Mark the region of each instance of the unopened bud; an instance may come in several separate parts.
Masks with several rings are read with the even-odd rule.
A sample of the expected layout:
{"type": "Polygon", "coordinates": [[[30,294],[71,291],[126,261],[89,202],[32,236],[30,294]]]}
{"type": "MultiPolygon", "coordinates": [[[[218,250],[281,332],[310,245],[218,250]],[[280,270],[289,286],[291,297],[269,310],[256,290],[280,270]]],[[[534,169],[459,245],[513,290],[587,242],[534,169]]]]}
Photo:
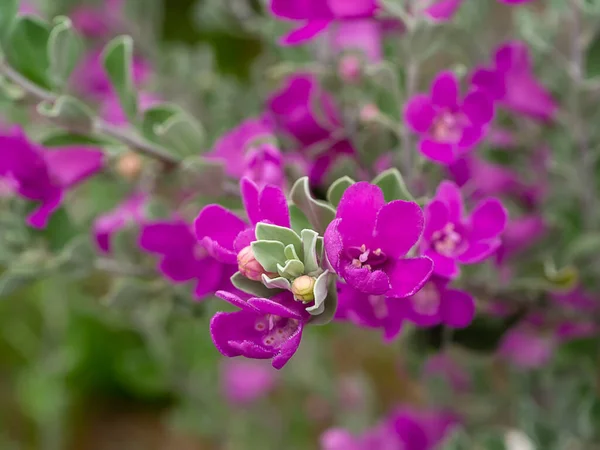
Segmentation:
{"type": "Polygon", "coordinates": [[[360,120],[364,123],[370,123],[374,121],[378,117],[380,113],[379,108],[374,104],[368,104],[363,106],[360,112],[360,120]]]}
{"type": "Polygon", "coordinates": [[[360,82],[362,71],[362,66],[361,59],[357,55],[349,54],[350,55],[345,55],[340,59],[338,67],[338,72],[341,79],[345,82],[353,84],[360,82]]]}
{"type": "Polygon", "coordinates": [[[310,302],[314,300],[314,287],[317,279],[307,275],[303,275],[295,279],[292,284],[292,292],[294,295],[295,299],[304,302],[310,302]]]}
{"type": "Polygon", "coordinates": [[[122,155],[118,160],[116,168],[118,173],[124,178],[129,180],[133,180],[137,178],[142,170],[143,162],[141,157],[137,154],[133,152],[129,152],[122,155]]]}
{"type": "Polygon", "coordinates": [[[247,246],[240,251],[237,256],[238,269],[242,275],[249,279],[256,281],[261,281],[262,274],[266,274],[267,273],[261,265],[256,259],[253,253],[251,246],[247,246]]]}

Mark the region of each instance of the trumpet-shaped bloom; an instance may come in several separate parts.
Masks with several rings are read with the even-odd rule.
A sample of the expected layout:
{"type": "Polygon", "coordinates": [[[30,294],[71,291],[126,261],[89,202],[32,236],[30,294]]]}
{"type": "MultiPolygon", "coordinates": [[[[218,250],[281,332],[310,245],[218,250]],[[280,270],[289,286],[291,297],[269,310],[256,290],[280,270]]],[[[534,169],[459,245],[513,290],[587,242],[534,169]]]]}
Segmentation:
{"type": "Polygon", "coordinates": [[[441,72],[433,82],[430,93],[426,94],[419,94],[411,98],[405,108],[404,114],[406,123],[416,133],[420,135],[419,149],[422,154],[433,161],[443,164],[450,164],[459,156],[470,150],[482,140],[487,129],[487,124],[492,120],[494,111],[492,101],[486,94],[479,90],[471,91],[461,100],[459,93],[459,82],[455,75],[450,72],[441,72]]]}
{"type": "Polygon", "coordinates": [[[552,96],[546,89],[535,77],[530,59],[529,50],[523,42],[513,41],[504,44],[496,50],[493,65],[489,67],[479,67],[472,73],[471,81],[474,86],[484,91],[498,103],[508,109],[541,120],[552,120],[557,112],[558,107],[552,96]]]}
{"type": "Polygon", "coordinates": [[[227,270],[223,264],[210,257],[207,252],[197,241],[189,224],[178,220],[147,223],[143,225],[140,233],[139,244],[142,249],[161,257],[158,267],[159,271],[167,278],[176,284],[193,280],[197,281],[195,292],[198,299],[214,293],[217,289],[228,287],[221,284],[232,274],[232,270],[227,270]]]}
{"type": "Polygon", "coordinates": [[[213,341],[218,350],[225,356],[230,357],[242,356],[253,359],[271,359],[273,367],[280,369],[289,361],[299,347],[304,326],[310,316],[305,310],[303,304],[294,300],[291,293],[285,292],[270,299],[260,298],[252,298],[245,300],[229,292],[220,291],[215,295],[241,309],[234,312],[219,312],[212,318],[210,327],[213,341]]]}
{"type": "Polygon", "coordinates": [[[59,149],[47,150],[37,144],[30,142],[22,131],[18,130],[0,135],[0,180],[5,190],[19,195],[40,205],[27,217],[28,224],[36,228],[44,228],[53,212],[61,205],[65,191],[100,171],[103,165],[103,153],[96,149],[80,147],[64,147],[59,149]]]}
{"type": "Polygon", "coordinates": [[[351,155],[355,153],[351,144],[345,136],[340,114],[330,94],[323,90],[314,76],[307,74],[296,74],[288,79],[282,89],[272,95],[268,101],[268,109],[277,129],[288,136],[296,142],[299,149],[307,159],[311,159],[310,178],[311,184],[319,184],[326,173],[339,156],[344,154],[351,155]]]}
{"type": "Polygon", "coordinates": [[[255,240],[254,226],[261,221],[284,227],[290,227],[290,218],[286,196],[280,188],[270,185],[265,186],[261,189],[253,182],[247,178],[243,178],[241,182],[241,192],[244,205],[250,224],[230,211],[219,205],[209,205],[202,209],[194,223],[196,237],[203,245],[212,257],[226,264],[237,264],[237,254],[255,240]]]}
{"type": "Polygon", "coordinates": [[[500,236],[506,226],[508,218],[508,213],[499,200],[494,198],[485,199],[478,203],[470,215],[465,214],[462,196],[458,187],[453,182],[445,181],[439,185],[435,196],[425,209],[425,227],[420,246],[422,254],[430,257],[435,263],[434,274],[451,279],[459,276],[459,264],[472,264],[480,262],[487,258],[497,250],[501,243],[500,236]]]}
{"type": "Polygon", "coordinates": [[[386,203],[383,193],[379,187],[366,182],[359,182],[349,187],[342,196],[335,219],[327,228],[324,238],[324,245],[329,263],[339,276],[355,289],[368,294],[392,297],[405,297],[416,293],[424,284],[430,276],[433,266],[431,259],[427,257],[406,258],[407,253],[418,242],[423,230],[423,214],[417,203],[398,200],[386,203]]]}

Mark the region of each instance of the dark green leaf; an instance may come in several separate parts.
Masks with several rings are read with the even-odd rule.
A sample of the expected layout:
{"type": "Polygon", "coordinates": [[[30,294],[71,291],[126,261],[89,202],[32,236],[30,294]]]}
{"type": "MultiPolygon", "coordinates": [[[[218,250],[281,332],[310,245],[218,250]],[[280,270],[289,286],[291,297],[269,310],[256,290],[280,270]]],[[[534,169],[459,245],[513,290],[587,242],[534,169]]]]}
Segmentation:
{"type": "Polygon", "coordinates": [[[82,145],[83,146],[102,146],[111,144],[111,142],[104,140],[100,138],[88,135],[72,133],[67,131],[57,130],[59,131],[52,131],[38,141],[45,147],[58,147],[82,145]]]}
{"type": "Polygon", "coordinates": [[[588,78],[594,78],[600,76],[600,31],[595,36],[592,42],[589,46],[587,50],[586,59],[586,74],[588,78]]]}
{"type": "Polygon", "coordinates": [[[130,121],[134,121],[136,117],[138,109],[138,99],[133,77],[133,42],[130,36],[118,36],[108,43],[104,49],[102,57],[104,68],[119,98],[121,106],[126,115],[130,121]]]}
{"type": "Polygon", "coordinates": [[[332,183],[328,190],[327,195],[327,199],[332,205],[336,207],[338,206],[342,196],[346,189],[356,182],[353,179],[347,176],[338,179],[332,183]]]}
{"type": "Polygon", "coordinates": [[[386,170],[378,175],[373,181],[373,183],[382,189],[386,202],[397,200],[415,201],[413,197],[408,190],[401,174],[396,168],[392,168],[386,170]]]}
{"type": "Polygon", "coordinates": [[[19,4],[19,0],[2,0],[0,3],[0,37],[4,37],[9,30],[11,25],[16,18],[19,4]]]}

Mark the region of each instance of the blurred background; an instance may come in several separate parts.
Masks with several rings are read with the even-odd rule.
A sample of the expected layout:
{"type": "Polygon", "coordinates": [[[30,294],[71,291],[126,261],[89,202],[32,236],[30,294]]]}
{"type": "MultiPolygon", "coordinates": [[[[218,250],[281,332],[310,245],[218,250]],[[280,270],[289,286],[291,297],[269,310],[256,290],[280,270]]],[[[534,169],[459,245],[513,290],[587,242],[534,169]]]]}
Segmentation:
{"type": "MultiPolygon", "coordinates": [[[[597,449],[600,415],[598,358],[600,354],[596,337],[576,340],[553,350],[554,359],[541,370],[522,371],[494,354],[505,332],[525,315],[522,306],[537,300],[527,287],[510,314],[477,318],[470,328],[450,335],[440,327],[429,330],[408,329],[393,343],[384,345],[378,332],[338,322],[306,332],[297,355],[281,372],[273,370],[268,361],[227,360],[215,349],[209,334],[209,317],[223,306],[215,299],[194,302],[189,293],[190,285],[172,286],[159,279],[135,277],[109,264],[78,277],[76,266],[45,276],[43,271],[27,271],[38,263],[39,255],[25,252],[32,241],[43,239],[49,250],[72,251],[72,236],[87,235],[96,217],[116,207],[128,192],[132,174],[139,169],[121,160],[113,170],[95,177],[69,195],[69,215],[59,209],[44,232],[10,227],[11,248],[2,249],[0,265],[6,268],[18,259],[24,272],[3,282],[4,295],[0,298],[0,449],[85,450],[302,450],[318,449],[321,433],[333,426],[359,431],[372,426],[392,408],[400,404],[453,406],[472,418],[463,430],[470,438],[448,444],[447,448],[527,450],[531,447],[504,447],[506,429],[524,429],[541,444],[538,449],[597,449]],[[470,391],[458,398],[455,387],[449,387],[449,364],[428,377],[423,365],[441,348],[469,375],[470,391]]],[[[144,95],[177,103],[201,122],[206,136],[198,151],[207,151],[221,134],[261,112],[266,98],[279,86],[284,76],[306,66],[316,71],[335,72],[316,44],[283,49],[275,41],[291,27],[272,18],[261,0],[124,0],[118,4],[110,0],[23,0],[21,10],[47,18],[68,14],[85,37],[90,59],[83,63],[83,80],[94,83],[94,53],[113,36],[124,33],[133,36],[136,54],[149,73],[143,85],[144,95]]],[[[444,47],[422,68],[418,84],[424,88],[439,70],[449,67],[464,73],[474,60],[487,61],[496,43],[510,36],[547,40],[552,49],[569,47],[559,21],[563,10],[547,15],[545,10],[562,2],[538,1],[524,12],[515,12],[494,1],[466,0],[453,28],[436,32],[444,47]]],[[[360,104],[375,103],[386,115],[399,118],[388,78],[358,89],[344,89],[330,79],[328,85],[355,116],[360,104]]],[[[555,203],[553,214],[559,218],[553,245],[563,251],[581,230],[579,209],[567,200],[555,203]]],[[[543,138],[559,149],[558,161],[570,159],[563,130],[550,127],[540,130],[517,123],[526,146],[543,138]]],[[[534,55],[540,81],[561,98],[565,76],[541,49],[534,55]]],[[[0,105],[7,121],[24,123],[34,136],[48,136],[48,125],[32,123],[28,111],[3,93],[0,105]]],[[[142,260],[127,230],[117,238],[116,251],[137,263],[142,260]]],[[[399,36],[386,41],[386,54],[393,68],[402,66],[402,55],[397,52],[399,36]]],[[[500,165],[520,164],[518,159],[492,148],[487,155],[500,165]]],[[[485,307],[493,303],[486,288],[475,294],[485,307]]],[[[377,130],[369,131],[380,149],[389,145],[377,130]]],[[[534,356],[545,350],[545,340],[531,350],[534,356]]],[[[391,83],[402,84],[404,75],[399,69],[391,83]]],[[[568,273],[553,283],[572,283],[568,273]]],[[[532,252],[546,255],[543,243],[532,252]]],[[[341,164],[335,175],[344,175],[345,166],[341,164]]],[[[192,209],[206,202],[201,197],[192,209]]]]}

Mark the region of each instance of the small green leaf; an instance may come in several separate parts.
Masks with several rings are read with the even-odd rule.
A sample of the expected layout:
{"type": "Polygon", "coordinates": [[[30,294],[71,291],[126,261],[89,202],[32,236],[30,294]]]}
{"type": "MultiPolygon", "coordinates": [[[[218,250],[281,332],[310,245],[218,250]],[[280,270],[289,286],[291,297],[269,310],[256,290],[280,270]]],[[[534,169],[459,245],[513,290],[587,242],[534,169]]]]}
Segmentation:
{"type": "Polygon", "coordinates": [[[256,239],[262,241],[276,241],[281,242],[284,246],[293,245],[296,253],[299,257],[298,259],[303,259],[303,250],[301,238],[291,229],[261,222],[256,225],[256,239]]]}
{"type": "Polygon", "coordinates": [[[330,274],[329,271],[325,271],[318,277],[315,283],[313,291],[314,293],[314,305],[305,309],[312,315],[319,315],[323,313],[325,309],[324,302],[327,296],[329,284],[329,278],[330,274]]]}
{"type": "Polygon", "coordinates": [[[277,264],[277,272],[283,277],[290,279],[294,279],[304,274],[304,264],[300,261],[296,259],[288,260],[284,266],[277,264]]]}
{"type": "Polygon", "coordinates": [[[84,134],[92,130],[94,117],[93,113],[85,104],[71,96],[63,95],[58,98],[54,103],[48,102],[43,102],[37,105],[37,109],[38,113],[44,116],[64,123],[68,123],[71,129],[75,129],[80,133],[84,134]]]}
{"type": "Polygon", "coordinates": [[[342,196],[346,189],[356,182],[353,179],[347,176],[338,179],[332,183],[328,190],[327,195],[327,199],[332,205],[336,207],[338,206],[342,196]]]}
{"type": "Polygon", "coordinates": [[[59,130],[57,131],[53,131],[43,136],[39,141],[44,147],[59,147],[80,145],[83,146],[102,146],[112,144],[108,141],[91,135],[73,133],[66,131],[59,130]]]}
{"type": "Polygon", "coordinates": [[[6,35],[10,28],[14,20],[16,19],[20,0],[2,0],[0,3],[0,37],[2,38],[6,35]]]}
{"type": "Polygon", "coordinates": [[[263,274],[262,277],[262,281],[265,286],[271,289],[276,289],[291,290],[291,284],[289,280],[283,277],[279,277],[271,279],[267,275],[263,274]]]}
{"type": "Polygon", "coordinates": [[[44,88],[50,89],[52,85],[49,79],[49,70],[50,64],[47,51],[47,46],[51,30],[49,24],[35,17],[29,16],[18,17],[13,24],[8,36],[5,48],[7,59],[9,64],[22,75],[34,83],[44,88]]]}
{"type": "Polygon", "coordinates": [[[286,259],[291,260],[300,260],[300,259],[297,254],[293,244],[288,244],[285,248],[284,252],[286,257],[286,259]]]}
{"type": "Polygon", "coordinates": [[[260,298],[269,298],[281,292],[281,290],[275,289],[270,289],[263,284],[262,282],[258,281],[251,280],[243,276],[240,272],[236,272],[230,279],[233,286],[242,291],[260,298]]]}
{"type": "Polygon", "coordinates": [[[84,49],[83,43],[73,26],[72,22],[68,17],[60,16],[54,19],[55,25],[50,34],[47,46],[48,57],[50,64],[50,71],[53,82],[57,86],[63,87],[68,80],[72,72],[75,68],[84,49]]]}
{"type": "Polygon", "coordinates": [[[252,250],[256,259],[267,272],[273,273],[277,272],[277,265],[286,261],[284,244],[278,241],[256,241],[251,244],[252,250]]]}
{"type": "Polygon", "coordinates": [[[396,200],[401,200],[414,201],[413,197],[408,190],[406,186],[403,178],[397,168],[392,168],[386,170],[378,175],[372,182],[374,184],[380,187],[383,191],[386,202],[390,202],[396,200]]]}
{"type": "Polygon", "coordinates": [[[174,104],[166,103],[145,110],[141,129],[142,133],[147,139],[165,146],[171,149],[178,155],[184,157],[192,155],[196,155],[201,152],[204,139],[204,130],[200,123],[178,106],[174,104]]]}
{"type": "MultiPolygon", "coordinates": [[[[335,285],[337,277],[325,272],[322,276],[326,274],[328,279],[327,293],[325,299],[323,299],[321,303],[322,311],[319,315],[312,315],[315,313],[309,311],[312,316],[309,322],[310,325],[325,325],[332,321],[336,313],[338,302],[337,290],[335,285]]],[[[319,295],[322,295],[322,286],[319,286],[319,295]]],[[[315,296],[317,287],[315,284],[315,296]]],[[[316,305],[316,296],[315,298],[315,307],[316,305]]]]}
{"type": "Polygon", "coordinates": [[[138,107],[138,101],[137,94],[134,83],[132,66],[133,62],[133,42],[130,36],[119,36],[110,41],[103,50],[102,58],[104,68],[119,98],[121,106],[127,117],[132,121],[136,118],[138,107]]]}
{"type": "Polygon", "coordinates": [[[546,278],[551,284],[551,290],[556,291],[568,291],[574,288],[577,284],[579,280],[579,274],[576,268],[572,266],[567,266],[557,270],[549,268],[546,268],[545,273],[546,278]]]}
{"type": "Polygon", "coordinates": [[[315,271],[319,270],[318,258],[317,253],[317,247],[318,233],[313,230],[304,229],[301,234],[304,252],[304,264],[306,272],[309,275],[315,271]]]}
{"type": "Polygon", "coordinates": [[[296,233],[300,235],[302,230],[306,229],[310,229],[312,227],[306,216],[295,204],[289,203],[288,208],[290,212],[290,216],[291,226],[296,233]]]}
{"type": "Polygon", "coordinates": [[[335,210],[327,203],[313,198],[310,192],[308,177],[302,177],[295,182],[290,193],[290,197],[292,201],[305,215],[314,229],[323,235],[327,227],[335,217],[335,210]]]}

